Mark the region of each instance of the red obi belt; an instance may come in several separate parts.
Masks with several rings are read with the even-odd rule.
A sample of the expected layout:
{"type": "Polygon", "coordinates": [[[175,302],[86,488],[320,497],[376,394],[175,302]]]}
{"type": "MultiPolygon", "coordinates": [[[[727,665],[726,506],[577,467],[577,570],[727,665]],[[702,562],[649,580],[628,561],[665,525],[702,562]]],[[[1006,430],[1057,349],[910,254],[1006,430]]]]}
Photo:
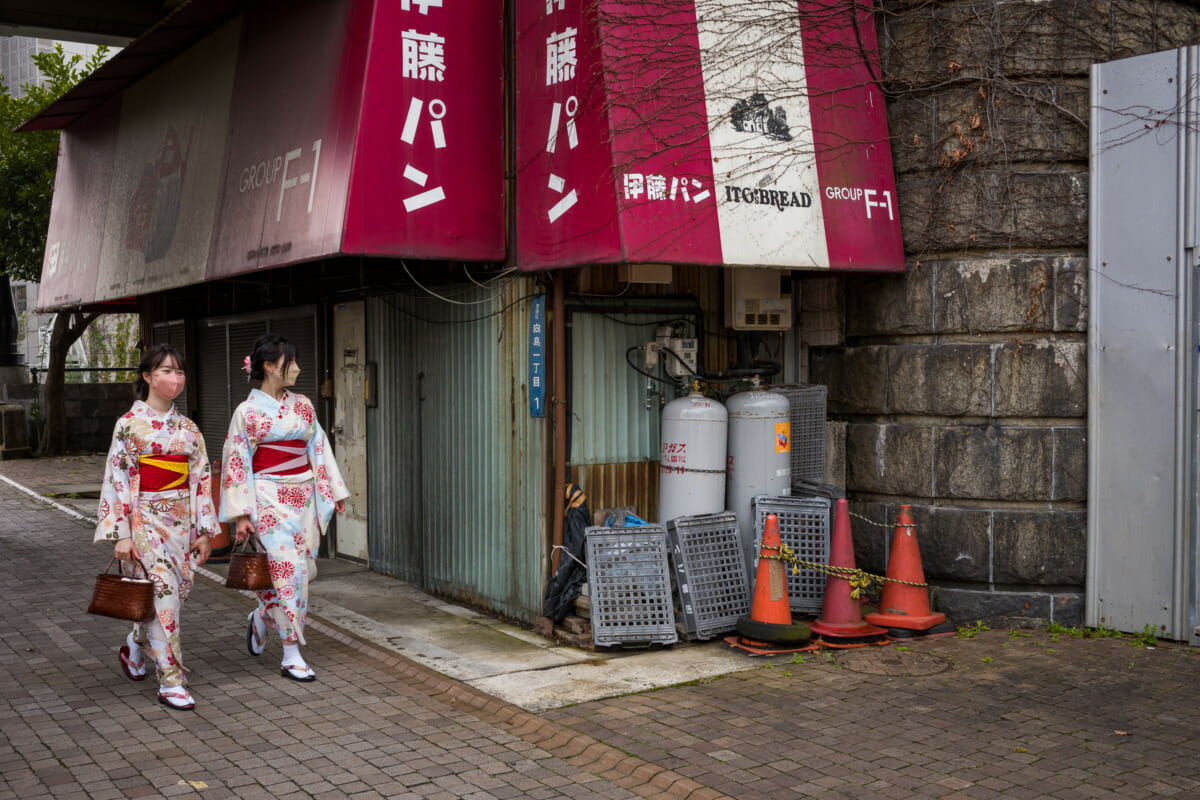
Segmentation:
{"type": "Polygon", "coordinates": [[[140,473],[140,490],[153,492],[164,491],[178,488],[186,484],[189,475],[188,460],[186,455],[143,455],[139,457],[140,473]]]}
{"type": "Polygon", "coordinates": [[[298,475],[309,471],[310,467],[306,454],[307,444],[304,440],[285,440],[260,443],[253,455],[252,466],[255,473],[265,477],[298,475]]]}

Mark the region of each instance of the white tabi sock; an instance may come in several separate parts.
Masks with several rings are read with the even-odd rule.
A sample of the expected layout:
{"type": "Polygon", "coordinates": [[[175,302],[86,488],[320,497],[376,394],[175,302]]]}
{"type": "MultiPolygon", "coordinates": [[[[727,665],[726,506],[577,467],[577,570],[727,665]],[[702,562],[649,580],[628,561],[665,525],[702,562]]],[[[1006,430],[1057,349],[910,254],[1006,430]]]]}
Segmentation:
{"type": "Polygon", "coordinates": [[[301,665],[305,663],[300,654],[299,644],[283,644],[283,654],[282,665],[301,665]]]}
{"type": "Polygon", "coordinates": [[[140,645],[136,641],[132,632],[127,635],[126,644],[129,651],[129,659],[133,664],[143,663],[140,645]]]}

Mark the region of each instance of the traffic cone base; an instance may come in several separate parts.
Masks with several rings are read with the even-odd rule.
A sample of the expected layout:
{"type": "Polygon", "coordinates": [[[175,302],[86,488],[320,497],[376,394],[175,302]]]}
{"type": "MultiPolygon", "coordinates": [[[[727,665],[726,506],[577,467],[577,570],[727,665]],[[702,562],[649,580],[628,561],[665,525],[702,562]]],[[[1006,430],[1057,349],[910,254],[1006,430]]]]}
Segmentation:
{"type": "Polygon", "coordinates": [[[847,649],[889,645],[891,641],[887,635],[876,635],[867,637],[851,638],[834,638],[828,639],[817,638],[816,643],[819,647],[834,649],[847,649]]]}
{"type": "Polygon", "coordinates": [[[866,614],[866,621],[884,627],[921,631],[927,630],[946,621],[945,615],[931,611],[915,530],[909,511],[910,505],[901,505],[893,535],[886,576],[889,580],[885,584],[880,600],[878,613],[866,614]]]}
{"type": "MultiPolygon", "coordinates": [[[[825,638],[860,638],[886,635],[886,630],[864,622],[861,612],[862,600],[853,597],[849,581],[846,577],[830,574],[827,578],[822,612],[820,618],[809,624],[813,633],[825,638]]],[[[833,530],[830,543],[830,566],[853,569],[855,565],[847,501],[841,497],[837,502],[833,530]]]]}
{"type": "Polygon", "coordinates": [[[766,642],[776,644],[803,644],[808,642],[812,634],[810,627],[803,623],[779,624],[758,621],[747,615],[743,615],[737,620],[736,629],[743,639],[756,643],[766,642]]]}
{"type": "Polygon", "coordinates": [[[739,618],[736,626],[740,636],[756,645],[773,642],[786,644],[806,643],[812,634],[806,625],[793,625],[786,583],[786,573],[783,561],[778,557],[781,544],[777,515],[768,514],[765,521],[750,613],[739,618]]]}
{"type": "Polygon", "coordinates": [[[813,633],[822,637],[843,638],[865,638],[886,635],[886,628],[877,627],[862,620],[856,622],[838,623],[830,623],[819,619],[809,624],[809,626],[813,633]]]}
{"type": "Polygon", "coordinates": [[[887,611],[865,615],[864,619],[871,624],[888,628],[895,628],[916,631],[926,630],[946,621],[945,615],[941,613],[932,613],[920,616],[913,616],[906,613],[901,609],[888,609],[887,611]]]}
{"type": "Polygon", "coordinates": [[[782,646],[768,642],[762,642],[735,635],[726,637],[723,640],[729,645],[755,656],[783,655],[801,652],[815,652],[821,649],[818,645],[808,642],[801,646],[791,647],[782,646]]]}

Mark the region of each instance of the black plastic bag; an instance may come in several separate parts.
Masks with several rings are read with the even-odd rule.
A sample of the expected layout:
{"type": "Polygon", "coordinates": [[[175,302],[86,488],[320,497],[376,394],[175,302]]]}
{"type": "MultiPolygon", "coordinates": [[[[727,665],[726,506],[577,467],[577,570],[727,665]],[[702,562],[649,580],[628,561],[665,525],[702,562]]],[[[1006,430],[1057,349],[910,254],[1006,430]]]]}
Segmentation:
{"type": "Polygon", "coordinates": [[[564,551],[561,555],[558,568],[548,581],[544,598],[543,615],[557,622],[567,615],[572,608],[583,584],[587,579],[586,556],[586,527],[591,523],[585,493],[575,484],[567,484],[566,489],[567,506],[565,516],[563,539],[564,551]]]}

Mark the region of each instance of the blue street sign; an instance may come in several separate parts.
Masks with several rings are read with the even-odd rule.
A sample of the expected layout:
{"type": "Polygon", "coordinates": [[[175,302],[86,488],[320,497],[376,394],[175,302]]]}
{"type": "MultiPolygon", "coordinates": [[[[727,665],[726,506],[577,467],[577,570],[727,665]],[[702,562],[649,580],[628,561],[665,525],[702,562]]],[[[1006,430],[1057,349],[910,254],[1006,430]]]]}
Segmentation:
{"type": "Polygon", "coordinates": [[[545,295],[539,295],[533,298],[530,314],[528,391],[531,417],[545,417],[545,342],[544,327],[545,295]]]}

